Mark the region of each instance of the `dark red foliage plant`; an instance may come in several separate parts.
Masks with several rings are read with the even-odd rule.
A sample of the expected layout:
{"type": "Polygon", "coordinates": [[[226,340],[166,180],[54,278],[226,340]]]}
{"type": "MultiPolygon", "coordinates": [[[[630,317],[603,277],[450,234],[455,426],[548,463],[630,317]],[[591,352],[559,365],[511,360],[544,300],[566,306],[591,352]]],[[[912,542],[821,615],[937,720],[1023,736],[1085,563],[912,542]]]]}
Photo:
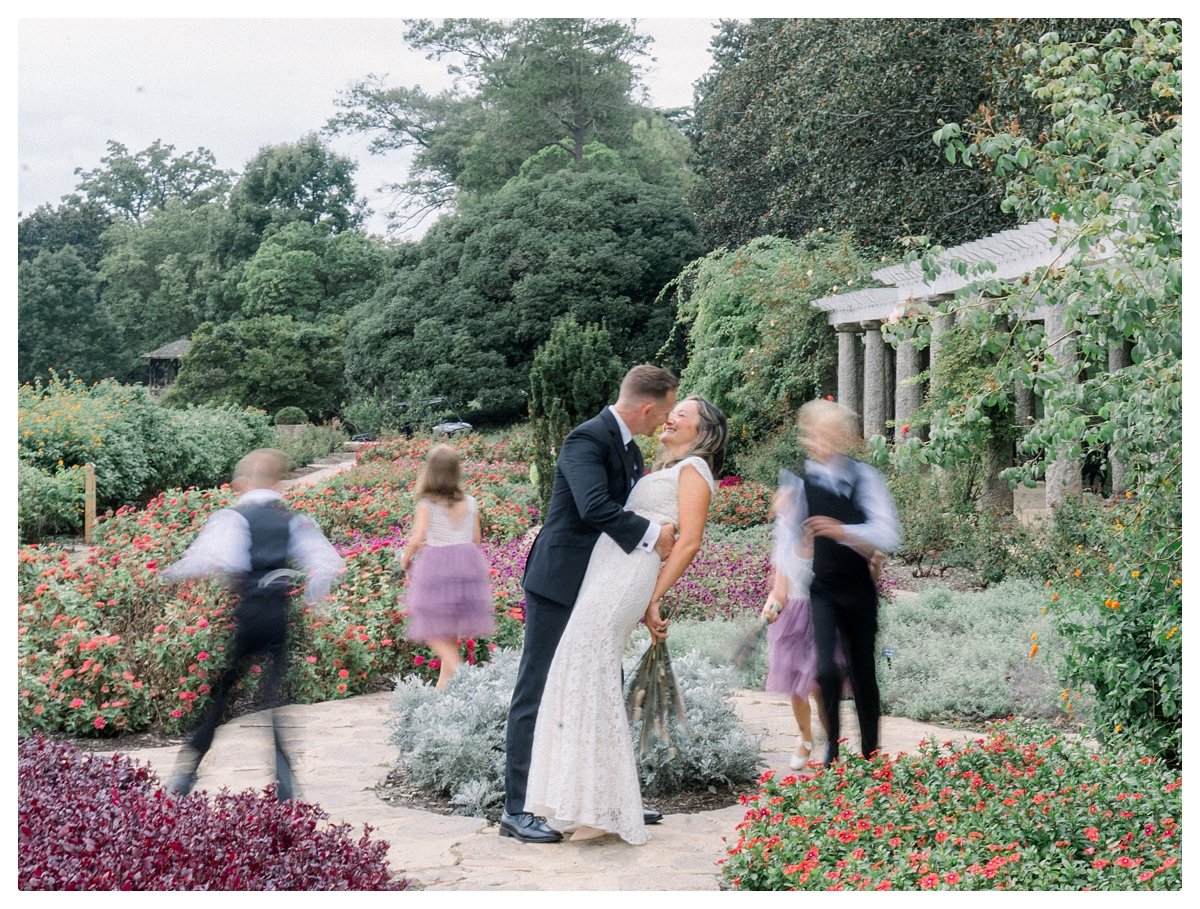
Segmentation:
{"type": "Polygon", "coordinates": [[[20,890],[403,890],[408,880],[394,879],[387,862],[388,843],[371,839],[369,827],[354,841],[349,824],[326,824],[328,815],[317,806],[294,801],[283,803],[250,791],[178,797],[167,793],[152,771],[122,755],[87,755],[71,744],[35,736],[21,740],[18,751],[18,885],[20,890]]]}

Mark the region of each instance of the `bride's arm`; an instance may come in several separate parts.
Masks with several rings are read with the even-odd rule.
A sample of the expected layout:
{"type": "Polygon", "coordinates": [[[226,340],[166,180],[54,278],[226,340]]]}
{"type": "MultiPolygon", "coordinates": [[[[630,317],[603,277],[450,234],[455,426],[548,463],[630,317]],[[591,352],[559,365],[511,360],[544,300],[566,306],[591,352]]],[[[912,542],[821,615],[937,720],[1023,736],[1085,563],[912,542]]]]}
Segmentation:
{"type": "Polygon", "coordinates": [[[667,623],[662,619],[659,610],[659,603],[662,597],[682,575],[698,551],[702,541],[712,491],[707,481],[693,465],[685,465],[680,469],[679,484],[679,536],[669,556],[662,566],[645,617],[646,624],[655,640],[665,640],[667,623]]]}

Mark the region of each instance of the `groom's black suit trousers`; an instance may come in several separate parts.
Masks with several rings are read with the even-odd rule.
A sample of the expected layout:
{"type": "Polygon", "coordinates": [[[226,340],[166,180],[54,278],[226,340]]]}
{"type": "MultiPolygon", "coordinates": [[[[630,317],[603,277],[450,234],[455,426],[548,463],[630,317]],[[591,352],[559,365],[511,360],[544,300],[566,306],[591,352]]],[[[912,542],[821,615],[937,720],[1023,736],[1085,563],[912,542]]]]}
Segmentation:
{"type": "Polygon", "coordinates": [[[520,684],[514,689],[506,731],[506,751],[505,810],[512,814],[523,811],[536,721],[541,699],[554,654],[571,615],[571,609],[526,590],[526,630],[519,672],[520,684]]]}

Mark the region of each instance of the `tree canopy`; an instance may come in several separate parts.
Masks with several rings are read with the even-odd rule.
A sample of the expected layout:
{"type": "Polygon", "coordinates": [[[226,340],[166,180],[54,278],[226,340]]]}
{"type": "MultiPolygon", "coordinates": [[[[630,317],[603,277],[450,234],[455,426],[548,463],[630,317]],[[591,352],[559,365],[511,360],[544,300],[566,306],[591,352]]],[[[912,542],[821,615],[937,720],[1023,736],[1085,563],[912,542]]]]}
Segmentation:
{"type": "MultiPolygon", "coordinates": [[[[476,200],[437,224],[413,250],[409,263],[367,303],[351,313],[347,344],[347,375],[356,393],[401,392],[423,375],[435,391],[494,419],[524,416],[529,385],[529,367],[535,350],[548,339],[552,323],[568,315],[581,324],[604,324],[620,357],[629,363],[651,359],[667,336],[674,313],[670,305],[653,303],[661,288],[700,251],[691,217],[678,193],[646,183],[635,175],[607,168],[589,171],[568,170],[514,180],[496,194],[476,200]]],[[[584,158],[612,162],[598,152],[584,158]]]]}
{"type": "Polygon", "coordinates": [[[999,210],[1004,186],[990,170],[953,168],[930,139],[942,122],[978,122],[1036,136],[1045,118],[1015,87],[1028,64],[1019,53],[1021,40],[1035,41],[1057,21],[1081,34],[1107,31],[1104,20],[878,19],[758,19],[727,24],[713,44],[714,66],[698,86],[694,133],[698,177],[690,193],[707,244],[736,246],[755,236],[774,235],[798,238],[815,229],[851,232],[858,242],[881,253],[896,254],[899,238],[927,236],[939,244],[966,242],[1014,224],[1012,215],[999,210]]]}
{"type": "Polygon", "coordinates": [[[75,174],[79,177],[77,191],[107,212],[137,222],[153,211],[162,209],[173,200],[192,207],[223,199],[230,187],[231,173],[217,168],[213,154],[203,147],[175,156],[173,147],[156,140],[140,152],[132,153],[121,143],[109,139],[107,155],[101,158],[101,167],[86,171],[76,167],[75,174]]]}
{"type": "Polygon", "coordinates": [[[19,382],[28,382],[38,377],[45,379],[49,370],[73,374],[86,381],[95,381],[112,375],[114,367],[114,328],[98,305],[99,279],[76,252],[72,245],[50,252],[43,251],[33,260],[18,265],[18,313],[17,376],[19,382]]]}
{"type": "Polygon", "coordinates": [[[337,98],[342,111],[327,124],[329,132],[370,134],[373,153],[408,148],[415,152],[408,182],[394,188],[403,194],[414,218],[466,195],[497,192],[530,157],[547,148],[559,147],[579,164],[588,145],[598,142],[621,152],[641,147],[641,153],[627,156],[647,180],[678,181],[685,150],[662,137],[661,133],[679,134],[662,115],[642,106],[639,63],[651,41],[623,22],[599,19],[520,18],[503,23],[497,20],[450,18],[441,20],[412,20],[405,37],[412,48],[427,51],[430,59],[448,60],[447,70],[459,80],[455,90],[432,96],[417,87],[389,87],[379,76],[369,75],[337,98]]]}

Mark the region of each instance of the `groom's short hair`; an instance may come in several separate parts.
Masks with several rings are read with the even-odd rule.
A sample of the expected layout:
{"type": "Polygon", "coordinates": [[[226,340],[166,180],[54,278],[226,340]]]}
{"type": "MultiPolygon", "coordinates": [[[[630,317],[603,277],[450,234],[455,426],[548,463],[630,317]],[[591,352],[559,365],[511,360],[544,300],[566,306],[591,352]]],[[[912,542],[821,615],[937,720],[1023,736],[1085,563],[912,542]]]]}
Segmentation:
{"type": "Polygon", "coordinates": [[[671,392],[677,390],[679,383],[678,378],[668,371],[659,367],[647,364],[641,364],[630,369],[622,381],[618,398],[622,401],[651,400],[662,400],[671,392]]]}

